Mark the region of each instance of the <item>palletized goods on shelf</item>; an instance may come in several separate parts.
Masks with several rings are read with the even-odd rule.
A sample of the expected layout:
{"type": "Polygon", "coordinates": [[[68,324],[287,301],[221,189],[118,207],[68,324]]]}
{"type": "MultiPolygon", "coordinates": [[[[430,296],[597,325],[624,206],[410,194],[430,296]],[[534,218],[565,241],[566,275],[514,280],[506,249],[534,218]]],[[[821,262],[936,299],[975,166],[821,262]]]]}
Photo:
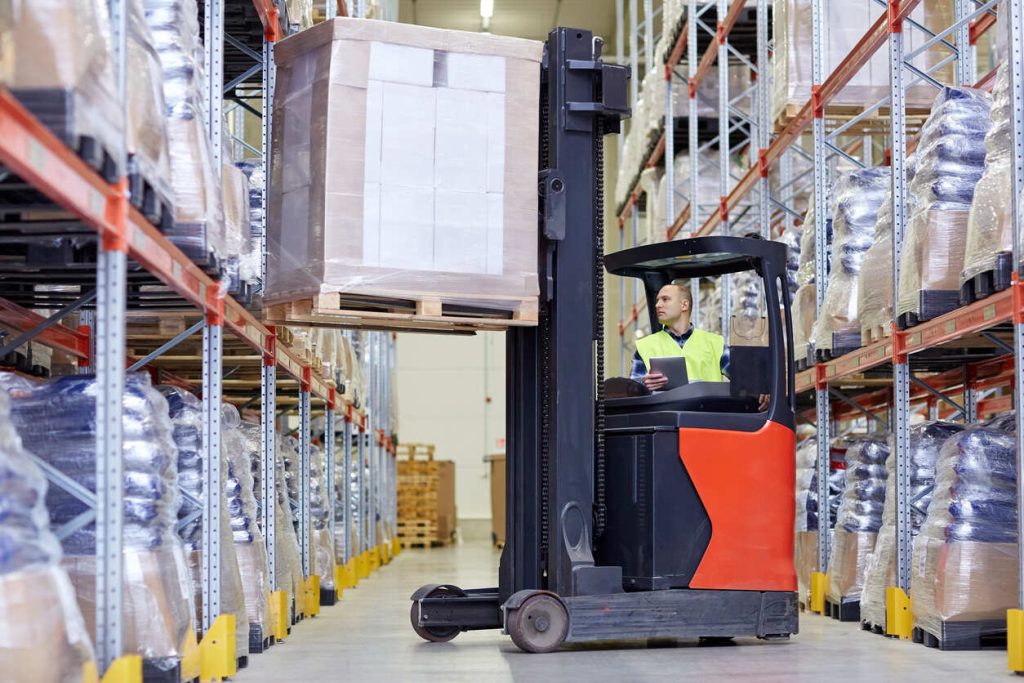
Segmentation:
{"type": "Polygon", "coordinates": [[[882,204],[890,176],[889,169],[883,167],[855,170],[841,175],[833,188],[832,222],[834,234],[831,268],[824,299],[816,321],[813,334],[816,350],[829,350],[835,355],[860,347],[860,326],[857,316],[858,293],[861,279],[861,266],[866,252],[873,242],[878,212],[882,204]]]}
{"type": "Polygon", "coordinates": [[[887,475],[886,463],[890,453],[885,436],[869,435],[853,439],[846,452],[846,482],[838,509],[829,567],[830,584],[827,593],[829,599],[836,603],[859,599],[869,554],[873,549],[882,521],[887,475]]]}
{"type": "Polygon", "coordinates": [[[12,42],[0,52],[7,78],[6,84],[24,105],[69,147],[77,152],[109,181],[117,180],[125,170],[125,119],[117,94],[116,63],[114,55],[108,5],[104,0],[33,0],[15,4],[3,19],[14,22],[8,29],[12,42]]]}
{"type": "Polygon", "coordinates": [[[1016,591],[1018,571],[1015,440],[1012,417],[989,425],[973,426],[945,440],[935,466],[935,489],[924,523],[914,545],[911,590],[915,626],[942,640],[949,623],[1005,624],[1006,609],[1017,607],[1016,591]]]}
{"type": "MultiPolygon", "coordinates": [[[[862,344],[866,344],[890,335],[893,318],[892,206],[892,191],[890,186],[886,191],[882,204],[877,213],[874,240],[865,255],[861,269],[861,277],[866,286],[858,288],[857,314],[860,322],[862,344]]],[[[912,154],[907,157],[904,166],[907,182],[912,183],[917,171],[918,155],[912,154]]],[[[908,216],[913,194],[909,191],[903,215],[908,216]]]]}
{"type": "MultiPolygon", "coordinates": [[[[123,400],[123,454],[124,632],[125,652],[141,654],[149,666],[166,672],[177,668],[192,625],[192,588],[182,544],[174,530],[178,505],[176,474],[177,454],[167,403],[144,372],[127,375],[123,400]]],[[[35,385],[5,373],[0,378],[12,399],[12,419],[22,439],[33,444],[37,457],[87,489],[95,492],[96,458],[95,405],[97,390],[95,377],[87,375],[68,376],[35,385]]],[[[95,525],[88,522],[63,540],[63,566],[67,569],[90,632],[94,632],[95,603],[95,525]]],[[[70,523],[88,509],[77,497],[57,486],[48,488],[47,505],[53,523],[58,526],[70,523]]]]}
{"type": "Polygon", "coordinates": [[[961,301],[965,303],[1008,287],[1010,280],[1012,241],[1011,200],[1011,142],[1012,122],[1011,117],[1009,72],[1004,64],[998,69],[992,95],[991,126],[985,139],[984,172],[976,187],[968,219],[963,267],[960,277],[961,301]]]}
{"type": "Polygon", "coordinates": [[[936,317],[959,306],[959,281],[962,268],[969,211],[974,197],[975,187],[982,174],[985,157],[985,138],[990,126],[990,99],[987,93],[969,88],[946,87],[936,96],[931,113],[921,132],[917,151],[918,169],[908,188],[911,194],[910,209],[902,247],[897,315],[904,327],[936,317]]]}
{"type": "MultiPolygon", "coordinates": [[[[882,626],[886,623],[886,588],[898,585],[896,574],[896,457],[889,457],[886,461],[887,474],[885,499],[882,521],[874,548],[868,559],[861,599],[861,619],[873,625],[882,626]]],[[[932,497],[935,484],[935,466],[941,447],[947,439],[963,430],[965,425],[943,422],[928,422],[911,428],[909,457],[910,463],[910,511],[911,533],[914,538],[918,535],[932,497]]],[[[890,453],[894,452],[890,434],[890,453]]]]}
{"type": "Polygon", "coordinates": [[[49,486],[41,470],[25,450],[10,418],[10,400],[5,392],[0,391],[0,669],[5,680],[77,683],[82,680],[83,666],[93,658],[92,646],[70,580],[61,565],[61,547],[51,528],[44,502],[49,486]]]}

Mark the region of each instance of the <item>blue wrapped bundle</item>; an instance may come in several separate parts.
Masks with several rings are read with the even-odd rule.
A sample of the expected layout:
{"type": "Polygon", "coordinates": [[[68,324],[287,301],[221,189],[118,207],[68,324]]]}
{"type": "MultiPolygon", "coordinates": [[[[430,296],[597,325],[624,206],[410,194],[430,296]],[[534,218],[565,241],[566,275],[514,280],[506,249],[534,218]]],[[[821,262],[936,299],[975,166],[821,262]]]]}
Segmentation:
{"type": "Polygon", "coordinates": [[[938,465],[934,496],[929,507],[925,526],[928,536],[946,541],[962,541],[1016,543],[1016,490],[1015,439],[1013,433],[990,426],[976,426],[948,440],[943,447],[938,465]]]}
{"type": "MultiPolygon", "coordinates": [[[[124,546],[139,549],[153,549],[167,542],[167,533],[172,530],[178,502],[176,483],[176,450],[171,439],[166,403],[161,395],[152,388],[147,373],[137,373],[126,377],[123,405],[124,546]]],[[[12,393],[12,420],[22,437],[33,443],[39,457],[87,489],[95,491],[95,416],[96,382],[92,375],[65,376],[33,387],[7,381],[6,385],[12,393]]],[[[54,525],[63,525],[87,510],[85,504],[59,487],[52,487],[46,497],[54,525]]],[[[95,551],[95,525],[91,523],[64,539],[64,551],[71,555],[92,555],[95,551]]]]}
{"type": "Polygon", "coordinates": [[[838,509],[837,526],[849,532],[877,532],[881,524],[888,472],[884,464],[889,454],[889,445],[883,437],[878,436],[857,437],[847,450],[846,457],[846,486],[838,509]]]}
{"type": "Polygon", "coordinates": [[[987,93],[969,88],[946,87],[936,96],[931,115],[923,127],[917,152],[919,163],[917,174],[910,185],[911,209],[901,259],[897,314],[914,321],[930,319],[958,306],[960,272],[963,268],[968,220],[976,186],[983,174],[986,155],[985,138],[991,126],[991,100],[987,93]]]}

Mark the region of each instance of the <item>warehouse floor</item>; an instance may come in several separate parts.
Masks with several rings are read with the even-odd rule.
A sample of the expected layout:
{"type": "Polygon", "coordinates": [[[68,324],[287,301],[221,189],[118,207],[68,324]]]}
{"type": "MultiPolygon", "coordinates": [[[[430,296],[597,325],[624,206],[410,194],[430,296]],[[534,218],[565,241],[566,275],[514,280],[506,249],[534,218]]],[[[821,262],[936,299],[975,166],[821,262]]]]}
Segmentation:
{"type": "Polygon", "coordinates": [[[239,683],[302,681],[370,680],[392,682],[427,679],[450,681],[550,680],[625,681],[729,678],[762,681],[879,680],[1009,680],[1005,652],[944,653],[911,643],[894,641],[815,615],[801,619],[801,634],[787,643],[765,643],[751,639],[729,647],[698,648],[691,644],[654,648],[633,647],[569,649],[549,655],[525,655],[497,631],[463,634],[448,644],[429,644],[419,639],[409,627],[409,594],[426,582],[451,582],[464,587],[495,586],[498,554],[482,533],[448,549],[408,550],[355,589],[346,592],[341,603],[294,627],[290,640],[250,659],[250,667],[236,675],[239,683]]]}

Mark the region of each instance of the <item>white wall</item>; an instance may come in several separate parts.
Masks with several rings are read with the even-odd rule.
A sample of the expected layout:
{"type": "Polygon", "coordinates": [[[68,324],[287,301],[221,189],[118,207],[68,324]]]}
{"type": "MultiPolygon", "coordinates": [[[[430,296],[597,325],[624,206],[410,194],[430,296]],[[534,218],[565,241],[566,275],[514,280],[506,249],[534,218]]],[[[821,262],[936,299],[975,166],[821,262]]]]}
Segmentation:
{"type": "Polygon", "coordinates": [[[468,336],[454,336],[419,334],[399,334],[397,344],[397,399],[399,440],[406,442],[433,443],[437,445],[437,458],[453,460],[456,464],[456,497],[457,513],[460,518],[490,518],[489,466],[482,460],[485,454],[504,451],[505,422],[505,334],[492,332],[468,336]]]}

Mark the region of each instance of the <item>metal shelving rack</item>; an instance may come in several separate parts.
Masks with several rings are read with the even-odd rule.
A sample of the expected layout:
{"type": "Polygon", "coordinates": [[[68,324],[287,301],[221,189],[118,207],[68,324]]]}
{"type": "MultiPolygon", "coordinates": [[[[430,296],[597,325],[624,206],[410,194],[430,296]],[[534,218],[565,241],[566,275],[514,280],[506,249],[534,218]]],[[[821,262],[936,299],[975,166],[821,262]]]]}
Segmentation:
{"type": "MultiPolygon", "coordinates": [[[[128,309],[139,307],[128,291],[129,264],[139,267],[156,283],[164,286],[202,320],[142,359],[129,358],[133,370],[155,361],[199,329],[203,332],[201,373],[205,423],[204,454],[206,490],[220,491],[220,409],[224,384],[223,351],[225,337],[250,349],[259,357],[263,501],[275,500],[276,439],[281,430],[277,402],[279,373],[298,383],[303,484],[299,511],[301,528],[309,527],[308,488],[311,408],[314,401],[322,403],[326,412],[325,445],[330,473],[335,470],[335,420],[343,418],[342,465],[346,474],[351,470],[352,440],[372,440],[373,456],[360,461],[378,490],[363,489],[361,519],[381,519],[385,535],[394,539],[394,442],[386,428],[391,418],[386,385],[394,364],[394,339],[389,333],[366,335],[377,354],[367,366],[375,386],[362,407],[338,399],[334,382],[315,374],[309,361],[278,344],[277,329],[264,325],[238,301],[221,294],[219,286],[129,204],[127,180],[107,182],[27,111],[6,88],[0,87],[0,164],[56,207],[69,213],[97,240],[95,287],[48,319],[11,301],[0,299],[0,322],[21,333],[4,346],[5,352],[31,341],[64,351],[78,361],[81,370],[97,373],[96,496],[81,495],[95,511],[97,575],[96,650],[98,672],[107,671],[124,653],[122,613],[122,397],[125,387],[128,309]],[[93,325],[74,330],[59,324],[62,319],[85,306],[95,306],[86,317],[93,325]],[[371,432],[370,421],[377,418],[383,427],[371,432]]],[[[207,70],[210,77],[207,107],[214,152],[219,163],[223,96],[260,74],[265,111],[270,112],[274,87],[273,44],[285,34],[275,0],[205,0],[203,7],[207,70]],[[263,40],[256,47],[225,32],[224,9],[255,11],[261,25],[254,30],[263,40]],[[255,65],[224,80],[225,43],[251,58],[255,65]]],[[[203,536],[202,597],[205,631],[220,612],[220,571],[219,496],[204,497],[203,536]]],[[[347,531],[351,487],[341,490],[346,527],[343,563],[375,568],[397,549],[370,544],[366,534],[359,534],[360,553],[354,553],[347,531]]],[[[109,0],[122,99],[125,80],[125,0],[109,0]]],[[[276,589],[274,505],[264,505],[264,522],[272,589],[276,589]]],[[[266,168],[270,138],[269,119],[264,116],[261,160],[266,168]]],[[[303,534],[304,570],[309,575],[309,534],[303,534]]],[[[170,374],[158,369],[159,377],[187,385],[170,374]]],[[[333,497],[333,477],[328,486],[333,497]]]]}
{"type": "MultiPolygon", "coordinates": [[[[907,605],[910,571],[909,429],[912,406],[926,407],[931,416],[971,421],[1016,407],[1017,473],[1024,473],[1024,311],[1018,202],[1024,185],[1024,0],[1004,0],[1012,108],[1013,281],[1009,288],[903,331],[893,324],[890,336],[834,359],[817,363],[797,375],[796,388],[802,402],[801,419],[817,425],[819,501],[827,501],[831,430],[841,421],[867,417],[869,423],[894,433],[897,474],[897,585],[890,588],[900,607],[907,605]],[[973,339],[996,353],[960,367],[937,366],[930,356],[944,346],[973,339]],[[1012,345],[997,337],[1013,329],[1012,345]]],[[[675,212],[673,192],[666,192],[666,215],[676,217],[665,235],[673,240],[687,225],[692,236],[728,229],[730,214],[755,195],[759,225],[766,229],[772,209],[795,215],[792,195],[774,196],[767,180],[772,169],[779,168],[783,189],[794,182],[789,152],[808,156],[799,143],[810,130],[813,142],[814,224],[804,228],[815,230],[818,308],[828,279],[826,225],[830,168],[838,158],[857,166],[871,165],[871,145],[864,145],[864,160],[854,158],[852,147],[842,148],[837,138],[889,103],[887,155],[891,161],[893,228],[893,303],[895,311],[903,235],[907,220],[903,209],[908,190],[904,159],[916,141],[908,137],[904,96],[908,87],[919,82],[937,84],[931,74],[952,62],[957,82],[991,90],[995,69],[976,80],[975,43],[995,25],[995,0],[951,0],[954,23],[935,34],[909,17],[921,0],[862,0],[885,9],[852,50],[827,74],[824,65],[824,0],[813,2],[813,93],[783,129],[773,136],[767,114],[767,53],[771,48],[764,11],[767,2],[758,0],[758,102],[756,128],[757,162],[721,193],[718,210],[702,218],[692,208],[708,200],[697,196],[696,173],[691,174],[691,196],[681,212],[675,212]],[[889,50],[890,86],[887,98],[827,130],[825,113],[830,103],[868,61],[884,47],[889,50]],[[914,30],[925,37],[924,47],[945,46],[950,55],[926,70],[913,65],[904,46],[904,36],[914,30]]],[[[685,48],[690,82],[701,80],[716,59],[722,72],[722,47],[732,27],[730,19],[746,2],[736,0],[717,27],[718,48],[711,44],[698,64],[694,21],[688,21],[666,65],[668,100],[665,117],[666,131],[672,125],[671,98],[673,76],[685,48]]],[[[1024,611],[1017,609],[1008,613],[1010,670],[1024,673],[1024,611]]],[[[623,311],[619,328],[626,354],[625,332],[638,320],[639,303],[630,306],[622,291],[623,311]]],[[[651,167],[674,152],[667,134],[644,162],[651,167]]],[[[619,221],[620,230],[631,214],[635,223],[640,191],[633,187],[619,221]]],[[[637,25],[631,2],[629,54],[636,75],[637,25]]],[[[1018,476],[1018,538],[1024,537],[1024,484],[1018,476]]],[[[688,0],[687,17],[700,17],[711,4],[688,0]]],[[[694,120],[696,116],[691,87],[689,152],[696,149],[694,120]]],[[[827,567],[827,536],[821,533],[818,550],[820,567],[827,567]]],[[[1020,562],[1019,589],[1024,601],[1024,562],[1020,562]]],[[[903,619],[898,635],[909,636],[909,619],[903,619]]],[[[718,0],[718,16],[723,16],[724,3],[718,0]]],[[[720,119],[726,121],[725,108],[720,106],[720,119]]],[[[1017,545],[1023,561],[1024,544],[1017,545]]]]}

